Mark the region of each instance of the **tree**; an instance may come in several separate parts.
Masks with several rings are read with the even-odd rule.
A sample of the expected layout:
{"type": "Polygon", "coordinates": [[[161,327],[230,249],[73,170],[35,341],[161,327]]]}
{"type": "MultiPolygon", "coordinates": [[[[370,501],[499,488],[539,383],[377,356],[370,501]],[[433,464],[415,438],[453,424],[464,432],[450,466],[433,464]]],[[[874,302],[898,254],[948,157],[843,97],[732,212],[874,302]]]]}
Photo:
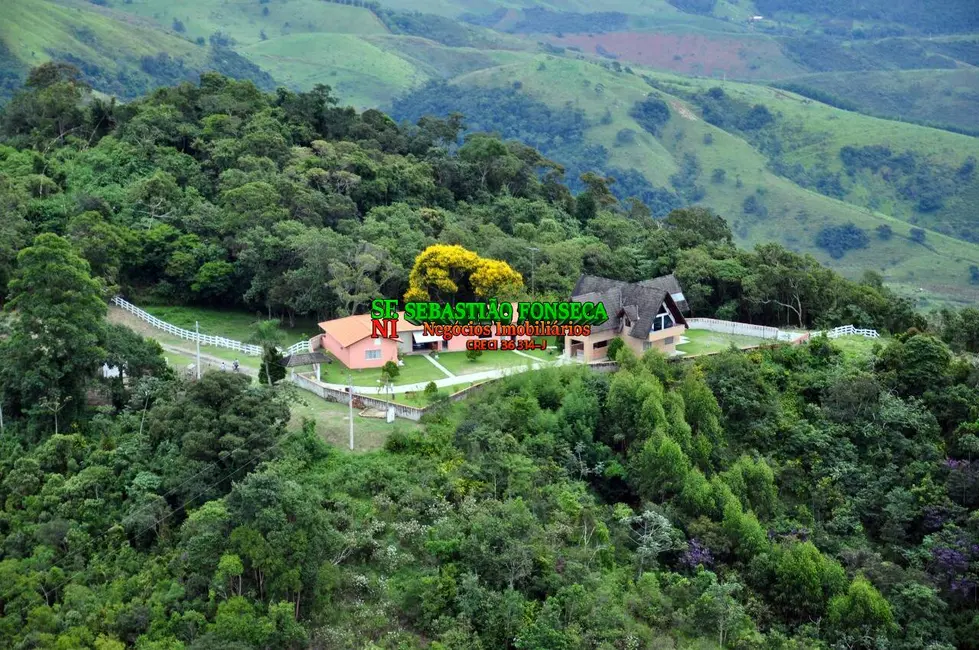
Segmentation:
{"type": "Polygon", "coordinates": [[[816,239],[816,245],[828,251],[834,259],[842,258],[848,250],[865,248],[869,243],[869,237],[864,230],[851,223],[839,226],[827,226],[820,231],[816,239]]]}
{"type": "Polygon", "coordinates": [[[108,223],[98,212],[87,211],[71,219],[67,230],[70,239],[85,259],[89,262],[92,274],[103,279],[110,285],[115,285],[124,258],[130,253],[132,245],[132,236],[128,230],[108,223]]]}
{"type": "Polygon", "coordinates": [[[896,629],[890,604],[863,575],[858,575],[851,583],[846,594],[834,597],[829,604],[828,610],[830,622],[838,635],[852,639],[848,647],[873,649],[879,647],[877,640],[880,636],[885,638],[896,629]]]}
{"type": "Polygon", "coordinates": [[[674,530],[668,519],[662,515],[652,510],[645,510],[640,514],[620,517],[620,522],[627,525],[629,536],[636,545],[636,554],[639,561],[637,577],[642,576],[643,570],[647,563],[655,564],[657,557],[662,553],[673,549],[676,545],[673,535],[674,530]]]}
{"type": "Polygon", "coordinates": [[[398,365],[395,361],[388,361],[381,367],[381,373],[382,383],[388,383],[393,381],[400,375],[400,369],[398,365]]]}
{"type": "Polygon", "coordinates": [[[89,275],[89,264],[77,254],[68,241],[54,234],[46,233],[36,237],[32,246],[21,251],[17,259],[18,266],[10,283],[10,299],[5,308],[15,316],[10,338],[0,347],[0,380],[7,403],[14,406],[13,413],[31,412],[41,416],[40,404],[53,400],[62,405],[71,400],[63,417],[69,415],[85,403],[85,388],[106,356],[101,344],[104,340],[106,305],[101,296],[101,285],[89,275]]]}
{"type": "Polygon", "coordinates": [[[917,334],[904,341],[894,340],[879,353],[877,361],[879,371],[900,394],[920,396],[927,390],[932,390],[947,384],[952,355],[947,345],[938,338],[924,334],[917,334]]]}
{"type": "Polygon", "coordinates": [[[630,111],[630,115],[647,131],[655,136],[659,136],[663,126],[669,121],[671,114],[669,107],[664,101],[652,93],[643,100],[636,102],[630,111]]]}
{"type": "Polygon", "coordinates": [[[263,349],[262,360],[259,377],[260,383],[269,385],[273,385],[286,377],[286,369],[283,363],[284,357],[277,347],[269,347],[263,349]]]}
{"type": "Polygon", "coordinates": [[[191,287],[193,292],[203,298],[221,299],[230,291],[234,280],[234,266],[227,262],[220,260],[207,262],[200,267],[194,277],[191,287]]]}
{"type": "Polygon", "coordinates": [[[203,375],[200,381],[191,383],[172,396],[157,399],[147,414],[145,428],[146,440],[153,445],[163,444],[168,450],[161,470],[166,484],[173,486],[174,502],[190,507],[226,495],[233,482],[262,460],[270,458],[270,453],[286,433],[286,426],[290,418],[286,397],[268,388],[253,386],[251,378],[241,373],[209,372],[203,375]]]}
{"type": "Polygon", "coordinates": [[[909,230],[909,234],[912,241],[916,243],[923,244],[926,239],[926,230],[919,228],[912,228],[909,230]]]}
{"type": "Polygon", "coordinates": [[[743,588],[741,584],[731,581],[724,583],[719,583],[713,573],[704,572],[709,575],[711,584],[697,600],[696,607],[700,615],[717,627],[719,647],[724,648],[732,630],[742,623],[746,617],[744,608],[734,596],[743,588]]]}
{"type": "Polygon", "coordinates": [[[614,361],[616,358],[619,351],[623,348],[625,344],[623,340],[619,337],[615,337],[609,341],[607,348],[607,354],[609,359],[614,361]]]}
{"type": "Polygon", "coordinates": [[[330,265],[329,269],[332,276],[328,284],[337,295],[341,305],[337,315],[343,316],[355,314],[374,297],[381,293],[381,288],[397,276],[399,272],[403,273],[403,269],[391,260],[387,250],[364,241],[347,261],[337,260],[330,265]]]}
{"type": "Polygon", "coordinates": [[[774,604],[789,618],[800,621],[815,620],[824,615],[830,600],[843,591],[846,586],[846,578],[842,567],[836,561],[826,557],[810,542],[795,542],[774,547],[772,552],[760,557],[757,563],[755,572],[765,574],[764,582],[774,604]]]}
{"type": "Polygon", "coordinates": [[[705,243],[733,243],[733,235],[725,219],[707,208],[697,207],[672,210],[663,222],[664,227],[673,232],[677,237],[681,246],[685,248],[690,248],[705,243]]]}
{"type": "Polygon", "coordinates": [[[12,98],[2,114],[2,131],[8,135],[20,137],[33,145],[40,145],[45,149],[56,143],[63,143],[68,135],[77,134],[86,124],[84,112],[81,107],[91,91],[88,85],[82,81],[81,72],[71,64],[48,62],[33,69],[29,74],[24,88],[12,98]]]}
{"type": "Polygon", "coordinates": [[[265,382],[269,385],[274,384],[272,373],[277,371],[273,369],[274,364],[282,368],[282,374],[277,379],[285,377],[285,370],[279,362],[282,358],[277,349],[285,337],[280,327],[280,322],[275,320],[267,320],[256,323],[249,341],[262,347],[263,351],[262,373],[265,377],[265,382]]]}
{"type": "Polygon", "coordinates": [[[522,276],[511,268],[506,262],[483,258],[459,245],[434,245],[425,249],[417,258],[409,276],[409,288],[405,296],[405,301],[423,301],[433,299],[447,301],[466,301],[478,298],[488,299],[492,298],[505,299],[514,297],[523,285],[522,276]]]}

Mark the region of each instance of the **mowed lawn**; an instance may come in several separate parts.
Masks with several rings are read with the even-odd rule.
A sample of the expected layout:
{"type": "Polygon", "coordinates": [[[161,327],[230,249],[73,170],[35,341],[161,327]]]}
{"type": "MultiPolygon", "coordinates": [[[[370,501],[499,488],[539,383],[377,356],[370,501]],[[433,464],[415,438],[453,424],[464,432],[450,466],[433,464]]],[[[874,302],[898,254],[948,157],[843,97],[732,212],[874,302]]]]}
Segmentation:
{"type": "Polygon", "coordinates": [[[563,347],[557,347],[556,337],[541,337],[533,339],[536,343],[547,342],[547,347],[543,350],[538,349],[532,350],[524,350],[523,352],[542,361],[556,361],[563,352],[563,347]]]}
{"type": "MultiPolygon", "coordinates": [[[[300,427],[304,418],[314,420],[317,434],[330,443],[344,449],[349,449],[349,434],[348,405],[328,401],[303,391],[299,402],[291,404],[292,420],[289,427],[300,427]]],[[[397,431],[406,431],[416,430],[421,426],[411,421],[399,418],[393,423],[387,423],[385,419],[361,417],[355,408],[354,413],[354,451],[365,451],[381,448],[388,436],[397,431]]]]}
{"type": "Polygon", "coordinates": [[[855,335],[850,335],[832,339],[832,344],[843,352],[844,357],[851,361],[855,361],[859,363],[869,363],[874,356],[875,346],[879,345],[886,346],[888,341],[885,339],[876,339],[855,335]]]}
{"type": "MultiPolygon", "coordinates": [[[[335,360],[330,364],[321,365],[321,382],[337,384],[347,384],[349,376],[355,386],[368,387],[378,387],[382,369],[378,368],[351,370],[340,362],[335,360]]],[[[404,365],[399,368],[399,373],[393,384],[397,386],[423,382],[427,382],[446,378],[446,375],[427,360],[418,355],[408,355],[402,358],[404,365]]],[[[304,372],[311,369],[302,369],[304,372]]]]}
{"type": "MultiPolygon", "coordinates": [[[[267,320],[267,316],[257,312],[218,309],[192,306],[136,305],[154,316],[181,328],[193,331],[195,327],[195,321],[199,323],[200,333],[213,336],[219,336],[248,343],[258,321],[267,320]]],[[[294,327],[286,321],[279,322],[285,348],[299,341],[305,341],[319,333],[319,327],[314,318],[296,319],[294,327]]]]}
{"type": "Polygon", "coordinates": [[[535,363],[535,361],[512,351],[485,351],[474,360],[469,360],[465,352],[441,353],[437,361],[454,374],[458,376],[499,369],[522,367],[535,363]]]}
{"type": "Polygon", "coordinates": [[[719,353],[729,349],[732,345],[740,349],[753,347],[764,344],[774,342],[770,339],[765,339],[757,337],[729,334],[703,330],[688,329],[684,335],[690,341],[676,346],[677,350],[685,353],[685,356],[690,356],[719,353]]]}

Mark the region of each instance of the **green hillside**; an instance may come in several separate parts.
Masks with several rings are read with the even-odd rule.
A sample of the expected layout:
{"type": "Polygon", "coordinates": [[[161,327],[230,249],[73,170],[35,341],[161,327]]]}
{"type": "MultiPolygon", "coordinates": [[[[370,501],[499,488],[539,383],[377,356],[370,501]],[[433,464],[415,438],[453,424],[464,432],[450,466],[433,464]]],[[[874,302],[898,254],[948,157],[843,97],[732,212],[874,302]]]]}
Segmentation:
{"type": "Polygon", "coordinates": [[[207,38],[216,31],[226,34],[243,46],[261,42],[263,32],[269,40],[279,36],[319,32],[328,33],[371,34],[388,32],[386,28],[370,10],[358,7],[315,0],[275,0],[275,2],[261,3],[256,0],[170,0],[163,2],[156,0],[132,0],[121,8],[152,20],[169,29],[179,21],[188,36],[207,38]]]}
{"type": "MultiPolygon", "coordinates": [[[[591,125],[584,131],[587,141],[608,146],[611,166],[637,169],[656,187],[676,186],[675,180],[703,192],[698,202],[712,207],[727,217],[741,243],[749,244],[778,240],[794,250],[812,253],[823,262],[855,277],[868,268],[883,273],[887,280],[911,295],[924,289],[954,300],[979,300],[979,291],[969,284],[969,266],[979,264],[979,246],[944,236],[921,224],[926,232],[924,244],[911,241],[911,223],[889,216],[885,210],[876,211],[819,194],[771,171],[769,157],[745,138],[703,121],[699,107],[682,96],[717,84],[712,81],[657,75],[650,77],[662,87],[673,86],[675,94],[655,91],[638,74],[617,73],[588,62],[540,56],[525,64],[513,64],[471,73],[456,79],[455,84],[506,88],[518,83],[523,92],[555,109],[568,106],[583,110],[591,125]],[[822,229],[850,223],[871,234],[867,247],[835,259],[815,243],[822,229]],[[634,104],[652,91],[670,106],[670,117],[656,136],[649,133],[629,114],[634,104]],[[885,240],[873,235],[879,226],[889,226],[893,236],[885,240]],[[616,144],[622,131],[631,131],[635,136],[628,142],[616,144]],[[715,177],[715,170],[723,170],[723,179],[715,177]],[[694,170],[684,163],[695,160],[694,170]]],[[[763,87],[728,82],[723,88],[784,113],[789,124],[778,131],[791,134],[803,117],[805,129],[795,135],[797,142],[786,146],[788,160],[815,163],[838,153],[841,145],[888,142],[897,149],[907,147],[926,156],[960,163],[974,147],[974,138],[852,114],[763,87]]]]}
{"type": "MultiPolygon", "coordinates": [[[[976,138],[912,124],[875,118],[834,108],[791,93],[756,85],[698,80],[683,80],[678,84],[664,78],[662,87],[692,99],[703,110],[715,110],[714,122],[738,107],[765,106],[773,117],[771,124],[760,130],[744,135],[765,152],[777,171],[810,188],[865,208],[881,211],[905,221],[979,243],[979,226],[971,199],[979,192],[979,174],[975,173],[975,157],[979,150],[976,138]],[[722,100],[711,100],[707,94],[710,88],[723,88],[726,95],[722,100]]],[[[725,128],[738,129],[733,123],[725,128]]]]}
{"type": "Polygon", "coordinates": [[[272,74],[279,82],[294,88],[307,90],[318,84],[328,84],[344,102],[363,108],[386,104],[396,95],[404,92],[425,81],[428,75],[407,61],[355,35],[310,33],[283,36],[242,48],[243,55],[272,74]]]}
{"type": "Polygon", "coordinates": [[[365,41],[407,61],[432,78],[452,78],[477,70],[526,60],[533,56],[533,51],[518,51],[506,49],[488,50],[465,47],[447,47],[429,39],[412,36],[386,34],[366,37],[365,41]]]}
{"type": "Polygon", "coordinates": [[[9,55],[26,69],[54,59],[71,62],[79,67],[88,81],[103,91],[124,96],[138,95],[157,83],[173,82],[203,67],[208,57],[208,50],[193,43],[172,32],[161,30],[146,21],[80,1],[26,0],[4,0],[0,9],[0,40],[9,55]],[[144,63],[144,57],[157,57],[162,54],[170,60],[166,70],[159,70],[144,63]]]}
{"type": "Polygon", "coordinates": [[[775,239],[855,275],[870,267],[909,291],[925,288],[952,299],[974,299],[968,268],[977,263],[979,179],[976,138],[912,124],[917,121],[969,132],[977,130],[979,41],[968,35],[927,37],[913,29],[922,16],[899,2],[905,26],[855,20],[845,25],[823,19],[818,11],[780,11],[760,22],[747,20],[764,9],[749,1],[613,0],[598,7],[583,0],[552,1],[508,0],[487,4],[463,0],[395,0],[367,7],[317,0],[130,0],[107,8],[76,0],[8,0],[0,24],[0,92],[8,95],[31,66],[51,58],[74,63],[97,90],[125,98],[214,69],[270,89],[279,84],[303,91],[325,83],[341,101],[362,108],[400,106],[394,117],[417,119],[422,109],[465,113],[471,128],[494,130],[537,147],[566,166],[568,182],[580,192],[579,176],[592,168],[615,177],[618,197],[641,196],[659,216],[680,205],[706,203],[726,216],[744,244],[775,239]],[[458,90],[509,94],[504,102],[490,96],[451,99],[456,105],[435,106],[430,96],[433,81],[446,81],[458,90]],[[636,117],[636,107],[650,95],[660,102],[666,119],[651,125],[636,117]],[[855,251],[846,236],[870,239],[855,251]],[[544,106],[554,127],[538,121],[544,106]]]}
{"type": "Polygon", "coordinates": [[[970,66],[952,70],[908,70],[845,72],[808,75],[786,81],[779,86],[833,105],[880,117],[975,133],[979,133],[979,69],[970,66]]]}

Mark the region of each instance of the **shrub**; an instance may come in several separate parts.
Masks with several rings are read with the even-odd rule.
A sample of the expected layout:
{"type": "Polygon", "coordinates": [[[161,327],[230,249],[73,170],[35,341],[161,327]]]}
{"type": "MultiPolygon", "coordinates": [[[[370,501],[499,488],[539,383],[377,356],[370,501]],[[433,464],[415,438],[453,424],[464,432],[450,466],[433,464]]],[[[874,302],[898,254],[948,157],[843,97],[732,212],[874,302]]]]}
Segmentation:
{"type": "Polygon", "coordinates": [[[651,95],[645,99],[636,103],[630,111],[630,115],[646,130],[654,135],[658,135],[661,129],[670,118],[670,111],[668,106],[663,100],[651,95]]]}
{"type": "Polygon", "coordinates": [[[835,259],[841,258],[848,250],[865,248],[869,242],[869,238],[865,231],[851,223],[840,226],[830,226],[821,230],[816,239],[816,245],[825,250],[835,259]]]}
{"type": "Polygon", "coordinates": [[[619,351],[624,347],[625,343],[621,338],[617,337],[610,340],[607,347],[608,358],[611,360],[615,360],[617,356],[619,351]]]}
{"type": "Polygon", "coordinates": [[[924,229],[918,228],[911,228],[909,232],[910,237],[912,241],[919,244],[924,243],[926,238],[926,233],[924,229]]]}
{"type": "Polygon", "coordinates": [[[636,133],[633,129],[625,128],[617,132],[616,137],[616,143],[620,145],[626,145],[634,143],[636,139],[636,133]]]}
{"type": "Polygon", "coordinates": [[[472,362],[476,361],[482,354],[482,350],[474,349],[469,349],[466,353],[467,359],[472,362]]]}
{"type": "Polygon", "coordinates": [[[890,240],[893,234],[892,228],[886,224],[882,224],[876,227],[876,231],[878,238],[885,241],[890,240]]]}
{"type": "Polygon", "coordinates": [[[398,377],[400,373],[400,369],[396,362],[392,361],[387,361],[382,367],[381,371],[382,377],[385,376],[392,381],[398,377]]]}

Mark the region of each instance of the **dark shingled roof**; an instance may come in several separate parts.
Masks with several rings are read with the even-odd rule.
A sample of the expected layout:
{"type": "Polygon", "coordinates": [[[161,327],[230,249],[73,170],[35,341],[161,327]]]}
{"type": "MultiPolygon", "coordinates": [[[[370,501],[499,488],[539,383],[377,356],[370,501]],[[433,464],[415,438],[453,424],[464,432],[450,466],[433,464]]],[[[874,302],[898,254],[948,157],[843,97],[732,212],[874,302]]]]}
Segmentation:
{"type": "Polygon", "coordinates": [[[295,354],[282,359],[281,364],[286,367],[296,367],[327,363],[332,363],[332,359],[329,355],[316,351],[317,352],[295,354]]]}
{"type": "Polygon", "coordinates": [[[686,303],[679,283],[672,274],[636,283],[629,283],[595,276],[581,275],[572,293],[572,302],[603,302],[610,319],[599,326],[592,326],[592,333],[624,329],[624,320],[628,319],[630,323],[629,335],[635,338],[645,339],[649,334],[654,319],[664,302],[676,314],[678,323],[685,323],[682,314],[686,309],[686,303]],[[671,294],[677,294],[682,305],[671,294]]]}
{"type": "Polygon", "coordinates": [[[637,284],[641,286],[647,286],[664,290],[670,293],[682,313],[686,315],[689,311],[689,307],[683,294],[681,286],[678,279],[672,274],[641,281],[637,284]]]}

